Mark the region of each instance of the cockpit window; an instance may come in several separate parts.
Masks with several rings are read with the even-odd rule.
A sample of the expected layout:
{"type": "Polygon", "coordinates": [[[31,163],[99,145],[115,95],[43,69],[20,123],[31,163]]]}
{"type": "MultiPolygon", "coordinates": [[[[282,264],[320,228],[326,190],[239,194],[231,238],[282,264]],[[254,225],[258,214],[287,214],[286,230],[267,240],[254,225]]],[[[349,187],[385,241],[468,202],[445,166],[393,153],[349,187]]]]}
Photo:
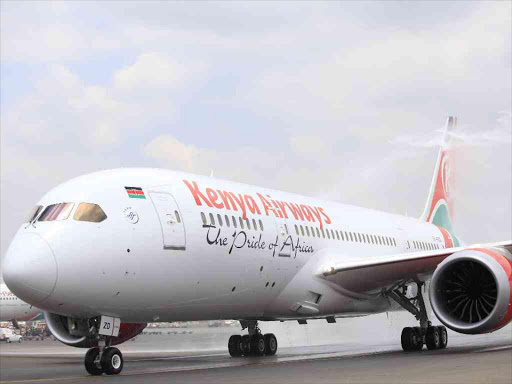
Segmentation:
{"type": "Polygon", "coordinates": [[[32,223],[38,216],[42,210],[44,206],[38,205],[32,209],[29,214],[24,221],[24,223],[32,223]]]}
{"type": "Polygon", "coordinates": [[[60,204],[55,204],[47,206],[43,213],[39,216],[38,221],[47,221],[66,220],[69,216],[74,207],[74,203],[58,203],[60,204]]]}
{"type": "Polygon", "coordinates": [[[104,211],[99,205],[90,203],[80,203],[73,217],[75,220],[79,221],[96,222],[100,222],[104,221],[107,217],[104,211]]]}

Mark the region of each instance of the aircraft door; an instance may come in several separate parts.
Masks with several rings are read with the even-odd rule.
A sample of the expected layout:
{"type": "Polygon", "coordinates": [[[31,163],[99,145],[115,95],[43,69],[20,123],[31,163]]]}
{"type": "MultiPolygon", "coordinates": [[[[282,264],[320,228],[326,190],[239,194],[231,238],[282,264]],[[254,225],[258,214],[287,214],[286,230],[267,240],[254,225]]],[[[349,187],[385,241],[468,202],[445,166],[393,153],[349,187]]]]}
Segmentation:
{"type": "Polygon", "coordinates": [[[170,193],[164,192],[151,192],[150,190],[149,194],[158,215],[161,226],[163,241],[163,248],[173,250],[185,250],[186,246],[185,227],[184,229],[183,217],[180,212],[179,208],[174,198],[170,193]]]}

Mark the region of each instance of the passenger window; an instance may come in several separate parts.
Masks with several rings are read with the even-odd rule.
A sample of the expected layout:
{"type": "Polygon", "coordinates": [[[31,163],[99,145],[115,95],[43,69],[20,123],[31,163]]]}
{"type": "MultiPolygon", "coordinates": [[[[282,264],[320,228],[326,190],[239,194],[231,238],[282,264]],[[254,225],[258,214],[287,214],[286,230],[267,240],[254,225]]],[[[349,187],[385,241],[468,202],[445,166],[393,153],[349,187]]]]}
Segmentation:
{"type": "Polygon", "coordinates": [[[307,226],[305,226],[306,233],[309,238],[310,235],[309,230],[307,226]]]}
{"type": "Polygon", "coordinates": [[[333,229],[331,229],[331,237],[334,241],[335,237],[335,233],[333,229]]]}
{"type": "Polygon", "coordinates": [[[241,230],[242,229],[244,229],[244,226],[243,221],[241,217],[239,217],[239,222],[241,230]]]}
{"type": "Polygon", "coordinates": [[[383,245],[382,241],[381,236],[378,236],[378,240],[380,245],[383,245]]]}
{"type": "Polygon", "coordinates": [[[217,214],[217,218],[218,220],[219,226],[223,226],[222,218],[221,218],[220,214],[217,214]]]}
{"type": "Polygon", "coordinates": [[[43,206],[39,205],[38,205],[30,211],[30,213],[23,222],[24,223],[31,223],[36,219],[43,208],[43,206]]]}
{"type": "Polygon", "coordinates": [[[386,237],[385,238],[386,245],[390,246],[389,239],[390,238],[386,237]]]}
{"type": "Polygon", "coordinates": [[[201,213],[201,218],[203,225],[206,225],[207,223],[205,214],[202,212],[201,213]]]}
{"type": "MultiPolygon", "coordinates": [[[[261,230],[263,233],[264,229],[263,224],[261,220],[259,220],[260,231],[261,230]]],[[[285,226],[287,234],[288,232],[288,231],[286,227],[286,224],[285,226]]]]}
{"type": "Polygon", "coordinates": [[[315,236],[315,230],[312,226],[311,228],[311,233],[314,238],[315,236]]]}
{"type": "Polygon", "coordinates": [[[296,233],[298,237],[299,235],[299,231],[297,225],[293,225],[295,226],[296,233]]]}
{"type": "Polygon", "coordinates": [[[325,233],[323,228],[321,228],[322,237],[325,238],[325,233]]]}
{"type": "Polygon", "coordinates": [[[397,246],[396,240],[394,237],[393,239],[393,243],[396,248],[397,246]]]}
{"type": "Polygon", "coordinates": [[[237,222],[235,217],[233,216],[232,215],[232,219],[233,227],[236,228],[237,228],[237,222]]]}
{"type": "Polygon", "coordinates": [[[252,222],[254,230],[258,231],[256,230],[258,230],[256,221],[254,220],[256,219],[252,219],[252,222]]]}
{"type": "Polygon", "coordinates": [[[175,214],[177,222],[177,223],[181,223],[181,219],[179,214],[177,210],[175,210],[175,214]]]}
{"type": "Polygon", "coordinates": [[[228,216],[226,214],[225,217],[225,222],[227,227],[230,227],[230,221],[228,216]]]}
{"type": "Polygon", "coordinates": [[[318,226],[316,229],[317,237],[320,238],[320,232],[318,226]]]}
{"type": "Polygon", "coordinates": [[[355,233],[356,237],[355,235],[356,239],[356,242],[363,242],[361,241],[361,237],[360,233],[355,233]]]}
{"type": "Polygon", "coordinates": [[[288,229],[287,224],[284,224],[285,229],[287,236],[289,234],[289,230],[288,229]]]}
{"type": "MultiPolygon", "coordinates": [[[[47,206],[43,213],[39,216],[38,221],[51,221],[64,220],[68,218],[74,206],[74,203],[58,203],[60,204],[55,204],[47,206]]],[[[106,219],[106,214],[105,217],[106,219]]]]}
{"type": "Polygon", "coordinates": [[[251,230],[250,222],[249,219],[246,218],[245,220],[247,227],[248,230],[251,230]]]}
{"type": "Polygon", "coordinates": [[[349,232],[350,237],[350,241],[355,241],[353,239],[352,232],[349,232]]]}
{"type": "Polygon", "coordinates": [[[330,236],[329,229],[326,229],[327,237],[329,240],[330,238],[330,236]]]}
{"type": "Polygon", "coordinates": [[[215,226],[215,222],[214,217],[212,213],[210,213],[209,216],[210,220],[210,224],[213,226],[215,226]]]}
{"type": "Polygon", "coordinates": [[[337,239],[338,240],[340,240],[340,238],[338,230],[335,231],[337,239]]]}
{"type": "Polygon", "coordinates": [[[300,227],[300,231],[302,235],[303,237],[304,235],[304,230],[302,224],[300,227]]]}

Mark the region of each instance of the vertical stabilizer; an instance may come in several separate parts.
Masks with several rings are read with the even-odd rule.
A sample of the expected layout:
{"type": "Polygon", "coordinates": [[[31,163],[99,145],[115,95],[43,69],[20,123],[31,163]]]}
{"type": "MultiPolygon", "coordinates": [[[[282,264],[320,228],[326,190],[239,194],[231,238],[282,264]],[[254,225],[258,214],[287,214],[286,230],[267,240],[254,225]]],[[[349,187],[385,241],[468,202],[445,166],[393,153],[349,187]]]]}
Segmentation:
{"type": "Polygon", "coordinates": [[[447,121],[442,144],[440,149],[428,199],[423,213],[420,219],[433,223],[433,224],[446,230],[452,238],[454,246],[458,246],[459,242],[455,236],[453,231],[454,209],[453,178],[455,175],[455,162],[453,149],[450,145],[451,133],[456,129],[457,117],[450,116],[447,121]]]}

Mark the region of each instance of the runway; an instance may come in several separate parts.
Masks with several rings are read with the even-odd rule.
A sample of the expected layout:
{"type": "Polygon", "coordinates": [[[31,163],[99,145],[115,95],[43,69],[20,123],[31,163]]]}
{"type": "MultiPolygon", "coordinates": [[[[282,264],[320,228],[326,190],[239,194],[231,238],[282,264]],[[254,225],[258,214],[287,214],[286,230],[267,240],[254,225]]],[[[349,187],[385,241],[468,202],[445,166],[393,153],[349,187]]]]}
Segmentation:
{"type": "MultiPolygon", "coordinates": [[[[230,358],[226,350],[209,350],[202,352],[151,351],[144,347],[144,340],[121,347],[125,357],[125,366],[122,375],[93,377],[87,375],[83,366],[83,356],[86,351],[63,346],[54,341],[28,342],[18,345],[0,345],[0,382],[5,383],[84,383],[108,381],[108,383],[167,383],[171,382],[188,383],[341,383],[389,383],[393,382],[418,383],[512,383],[512,336],[509,331],[490,335],[468,336],[459,335],[451,338],[449,346],[446,350],[403,353],[398,343],[390,344],[382,343],[375,346],[355,343],[314,346],[286,347],[279,349],[278,355],[271,357],[230,358]]],[[[143,336],[147,339],[156,336],[143,336]]]]}

